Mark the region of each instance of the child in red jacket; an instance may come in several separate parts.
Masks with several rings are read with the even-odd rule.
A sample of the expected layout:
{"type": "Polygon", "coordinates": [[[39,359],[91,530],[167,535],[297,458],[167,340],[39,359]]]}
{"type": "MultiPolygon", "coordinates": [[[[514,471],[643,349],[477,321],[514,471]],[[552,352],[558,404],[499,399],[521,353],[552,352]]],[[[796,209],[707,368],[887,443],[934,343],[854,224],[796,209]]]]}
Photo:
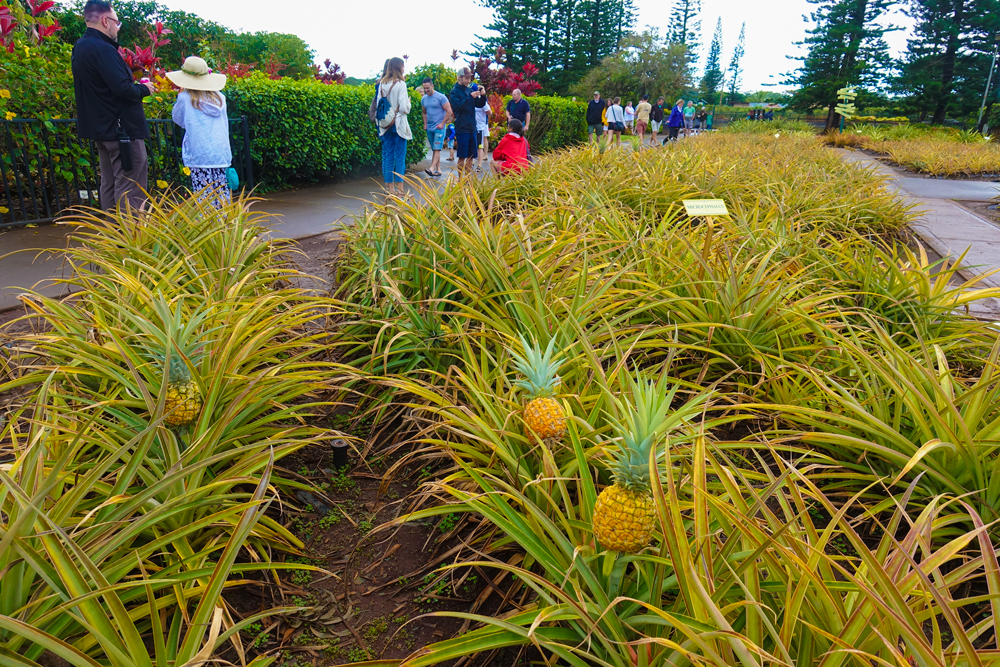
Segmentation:
{"type": "Polygon", "coordinates": [[[492,170],[499,176],[510,172],[519,172],[531,166],[528,157],[529,145],[526,139],[522,136],[523,128],[522,122],[517,119],[513,119],[508,122],[508,132],[501,140],[493,152],[492,170]]]}

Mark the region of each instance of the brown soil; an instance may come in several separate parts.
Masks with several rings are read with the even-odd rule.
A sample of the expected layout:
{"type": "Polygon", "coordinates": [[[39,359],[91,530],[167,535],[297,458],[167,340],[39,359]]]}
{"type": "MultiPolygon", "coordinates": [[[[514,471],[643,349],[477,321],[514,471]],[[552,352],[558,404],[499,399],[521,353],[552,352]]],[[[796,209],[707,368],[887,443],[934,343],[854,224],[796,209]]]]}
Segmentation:
{"type": "Polygon", "coordinates": [[[438,519],[411,522],[394,529],[377,530],[380,525],[405,514],[420,483],[434,474],[433,470],[410,465],[389,480],[383,477],[394,461],[374,454],[362,462],[352,457],[350,467],[334,470],[331,449],[314,447],[282,460],[283,477],[314,485],[315,491],[299,491],[282,498],[283,508],[275,516],[304,542],[303,557],[289,559],[321,568],[320,572],[279,571],[278,577],[227,595],[230,604],[245,616],[276,606],[305,607],[298,611],[267,619],[241,635],[245,646],[252,646],[251,654],[279,655],[278,665],[293,667],[337,665],[358,660],[402,658],[425,645],[454,636],[463,626],[462,619],[427,616],[432,612],[468,612],[485,588],[485,573],[465,569],[438,576],[434,569],[454,559],[454,551],[470,528],[462,516],[450,514],[438,519]]]}

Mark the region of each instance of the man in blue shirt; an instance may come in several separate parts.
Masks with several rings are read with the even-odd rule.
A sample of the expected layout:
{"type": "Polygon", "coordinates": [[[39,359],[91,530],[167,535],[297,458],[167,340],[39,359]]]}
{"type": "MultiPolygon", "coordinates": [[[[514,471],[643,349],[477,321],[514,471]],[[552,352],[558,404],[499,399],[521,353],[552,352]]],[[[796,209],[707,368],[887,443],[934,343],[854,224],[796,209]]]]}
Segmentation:
{"type": "Polygon", "coordinates": [[[423,96],[421,102],[424,126],[427,132],[427,138],[432,150],[432,160],[430,168],[424,171],[431,176],[440,176],[440,154],[444,144],[446,129],[453,116],[451,106],[447,97],[442,93],[435,91],[431,78],[424,78],[422,85],[423,96]]]}
{"type": "Polygon", "coordinates": [[[523,99],[521,91],[518,88],[512,91],[512,98],[508,103],[506,109],[508,123],[512,118],[521,121],[523,128],[523,132],[527,133],[530,124],[531,110],[527,100],[523,99]]]}

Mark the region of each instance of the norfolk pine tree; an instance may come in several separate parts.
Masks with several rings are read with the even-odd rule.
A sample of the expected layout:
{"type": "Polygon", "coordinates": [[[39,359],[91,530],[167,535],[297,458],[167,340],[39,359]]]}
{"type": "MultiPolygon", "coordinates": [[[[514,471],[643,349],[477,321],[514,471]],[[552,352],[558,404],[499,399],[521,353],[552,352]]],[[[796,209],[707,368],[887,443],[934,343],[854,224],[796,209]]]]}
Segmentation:
{"type": "Polygon", "coordinates": [[[604,57],[615,52],[621,39],[630,34],[635,22],[634,0],[480,0],[482,5],[493,10],[493,21],[485,28],[492,33],[478,39],[482,42],[472,47],[472,54],[491,56],[499,45],[505,48],[508,66],[518,68],[529,60],[541,68],[542,80],[547,89],[562,91],[580,79],[587,70],[599,64],[604,57]]]}
{"type": "Polygon", "coordinates": [[[931,113],[933,123],[943,123],[948,113],[960,116],[968,114],[979,108],[989,69],[994,46],[993,35],[1000,32],[1000,0],[910,0],[905,12],[915,20],[914,35],[908,42],[908,49],[899,68],[901,73],[896,82],[895,89],[906,94],[911,108],[920,113],[922,118],[931,113]]]}
{"type": "Polygon", "coordinates": [[[724,74],[720,67],[720,61],[722,49],[722,22],[720,17],[717,21],[716,27],[706,60],[705,71],[701,81],[702,90],[707,98],[714,98],[715,94],[719,91],[723,83],[724,74]]]}
{"type": "Polygon", "coordinates": [[[808,0],[818,8],[809,16],[816,25],[801,44],[809,49],[807,55],[795,58],[802,61],[802,65],[785,83],[800,86],[794,95],[791,106],[797,110],[808,111],[817,107],[825,107],[827,111],[825,131],[829,131],[837,125],[839,117],[834,110],[838,102],[837,90],[852,85],[877,89],[884,81],[890,63],[884,33],[891,29],[878,25],[875,21],[885,13],[894,0],[808,0]]]}
{"type": "Polygon", "coordinates": [[[677,0],[671,12],[667,30],[667,41],[676,44],[682,44],[686,46],[692,62],[696,59],[695,53],[699,45],[701,24],[699,17],[701,10],[701,0],[677,0]]]}
{"type": "Polygon", "coordinates": [[[737,43],[732,56],[728,70],[729,76],[728,88],[729,98],[729,104],[735,103],[741,81],[741,62],[745,52],[745,21],[741,26],[737,43]]]}

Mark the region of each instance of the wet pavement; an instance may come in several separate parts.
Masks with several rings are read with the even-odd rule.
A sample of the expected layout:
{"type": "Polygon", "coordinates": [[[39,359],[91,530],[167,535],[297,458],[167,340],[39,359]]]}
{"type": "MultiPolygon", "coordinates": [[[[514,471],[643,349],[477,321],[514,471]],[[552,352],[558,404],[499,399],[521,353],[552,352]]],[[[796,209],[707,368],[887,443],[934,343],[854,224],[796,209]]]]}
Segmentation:
{"type": "MultiPolygon", "coordinates": [[[[333,231],[383,193],[381,178],[368,177],[313,185],[267,194],[255,206],[271,216],[270,229],[274,237],[299,239],[333,231]]],[[[43,250],[50,248],[66,248],[72,227],[51,224],[0,231],[0,311],[18,306],[17,296],[27,288],[33,288],[49,296],[59,296],[67,293],[66,286],[52,280],[68,276],[70,271],[62,256],[43,250]]],[[[434,179],[442,183],[456,172],[458,162],[448,161],[446,151],[441,161],[442,176],[434,179]]],[[[428,160],[415,165],[406,176],[423,180],[433,180],[422,171],[430,164],[428,160]]]]}

